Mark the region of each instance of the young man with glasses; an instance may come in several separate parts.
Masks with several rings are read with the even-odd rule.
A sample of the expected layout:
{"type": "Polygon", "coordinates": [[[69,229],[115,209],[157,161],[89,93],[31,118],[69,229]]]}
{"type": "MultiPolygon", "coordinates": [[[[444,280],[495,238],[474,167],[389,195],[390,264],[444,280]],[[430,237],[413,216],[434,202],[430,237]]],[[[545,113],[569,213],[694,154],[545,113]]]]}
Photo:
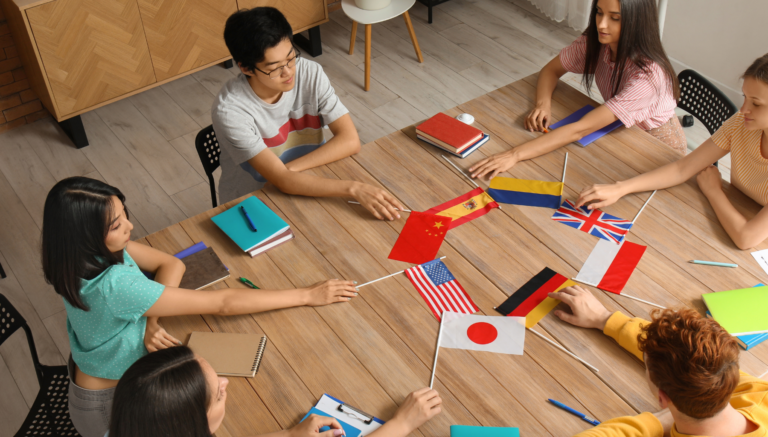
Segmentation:
{"type": "Polygon", "coordinates": [[[222,203],[259,189],[268,181],[287,194],[321,197],[346,196],[357,200],[377,218],[392,220],[400,217],[398,211],[403,209],[402,205],[386,191],[361,182],[322,178],[303,171],[342,159],[360,151],[360,140],[347,108],[342,104],[320,65],[303,57],[292,42],[292,28],[281,12],[269,6],[237,11],[227,19],[224,32],[225,42],[242,73],[225,84],[214,101],[212,109],[213,126],[222,151],[221,158],[222,173],[218,194],[222,203]],[[334,137],[325,143],[322,128],[328,125],[334,137]]]}

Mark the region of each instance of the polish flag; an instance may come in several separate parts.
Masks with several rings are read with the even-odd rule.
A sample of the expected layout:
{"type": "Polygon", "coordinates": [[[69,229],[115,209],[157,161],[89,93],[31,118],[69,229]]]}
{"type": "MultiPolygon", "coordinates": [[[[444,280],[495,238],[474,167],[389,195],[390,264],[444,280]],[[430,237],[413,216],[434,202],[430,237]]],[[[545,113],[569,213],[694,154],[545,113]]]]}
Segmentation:
{"type": "Polygon", "coordinates": [[[525,317],[496,317],[477,315],[470,315],[447,311],[443,313],[442,323],[443,337],[439,346],[449,348],[492,352],[506,354],[523,355],[525,332],[525,317]]]}
{"type": "Polygon", "coordinates": [[[626,241],[618,245],[610,241],[600,239],[579,272],[575,280],[615,294],[620,294],[634,271],[647,247],[626,241]]]}

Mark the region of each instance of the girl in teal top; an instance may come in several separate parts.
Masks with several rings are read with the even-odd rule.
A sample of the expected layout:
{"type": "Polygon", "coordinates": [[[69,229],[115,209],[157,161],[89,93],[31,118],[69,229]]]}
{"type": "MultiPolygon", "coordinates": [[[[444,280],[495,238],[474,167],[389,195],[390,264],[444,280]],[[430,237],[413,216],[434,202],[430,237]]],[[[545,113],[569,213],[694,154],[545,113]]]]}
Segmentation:
{"type": "Polygon", "coordinates": [[[158,325],[158,317],[197,314],[236,315],[304,305],[316,306],[348,301],[357,294],[353,282],[332,280],[301,289],[281,290],[226,289],[200,291],[177,288],[186,269],[183,262],[172,256],[130,240],[132,226],[124,205],[125,197],[118,189],[97,180],[81,177],[60,180],[50,191],[45,203],[42,242],[42,263],[46,279],[64,299],[67,315],[67,328],[71,347],[69,408],[73,423],[83,437],[102,437],[107,430],[113,394],[117,381],[130,366],[148,352],[181,344],[158,325]],[[154,280],[148,279],[141,271],[154,273],[154,280]]]}

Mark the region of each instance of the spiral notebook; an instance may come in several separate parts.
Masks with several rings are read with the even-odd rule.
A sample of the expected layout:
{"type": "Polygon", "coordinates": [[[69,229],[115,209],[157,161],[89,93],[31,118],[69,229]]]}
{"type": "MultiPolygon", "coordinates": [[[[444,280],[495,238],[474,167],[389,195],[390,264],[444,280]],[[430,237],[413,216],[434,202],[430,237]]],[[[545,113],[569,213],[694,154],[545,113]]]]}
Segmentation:
{"type": "Polygon", "coordinates": [[[254,334],[245,334],[210,332],[192,332],[187,346],[197,354],[206,359],[219,376],[227,376],[254,377],[258,370],[266,347],[267,337],[254,334]]]}

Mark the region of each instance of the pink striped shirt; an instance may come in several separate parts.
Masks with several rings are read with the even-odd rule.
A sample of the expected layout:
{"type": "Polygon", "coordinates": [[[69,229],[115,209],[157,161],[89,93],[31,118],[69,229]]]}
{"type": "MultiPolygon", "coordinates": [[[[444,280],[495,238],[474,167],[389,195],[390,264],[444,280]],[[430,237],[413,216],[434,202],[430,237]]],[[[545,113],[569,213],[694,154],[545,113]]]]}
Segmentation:
{"type": "MultiPolygon", "coordinates": [[[[596,84],[605,102],[605,106],[628,128],[635,125],[646,131],[661,126],[670,120],[674,115],[674,109],[677,105],[674,96],[671,83],[664,71],[658,64],[652,62],[646,67],[650,70],[646,72],[630,61],[626,67],[620,84],[619,91],[616,95],[612,95],[611,77],[615,68],[615,63],[610,60],[611,53],[609,46],[603,44],[601,51],[594,78],[596,84]]],[[[562,65],[567,71],[580,74],[584,73],[586,50],[586,36],[582,35],[570,45],[562,49],[559,56],[562,65]]]]}

